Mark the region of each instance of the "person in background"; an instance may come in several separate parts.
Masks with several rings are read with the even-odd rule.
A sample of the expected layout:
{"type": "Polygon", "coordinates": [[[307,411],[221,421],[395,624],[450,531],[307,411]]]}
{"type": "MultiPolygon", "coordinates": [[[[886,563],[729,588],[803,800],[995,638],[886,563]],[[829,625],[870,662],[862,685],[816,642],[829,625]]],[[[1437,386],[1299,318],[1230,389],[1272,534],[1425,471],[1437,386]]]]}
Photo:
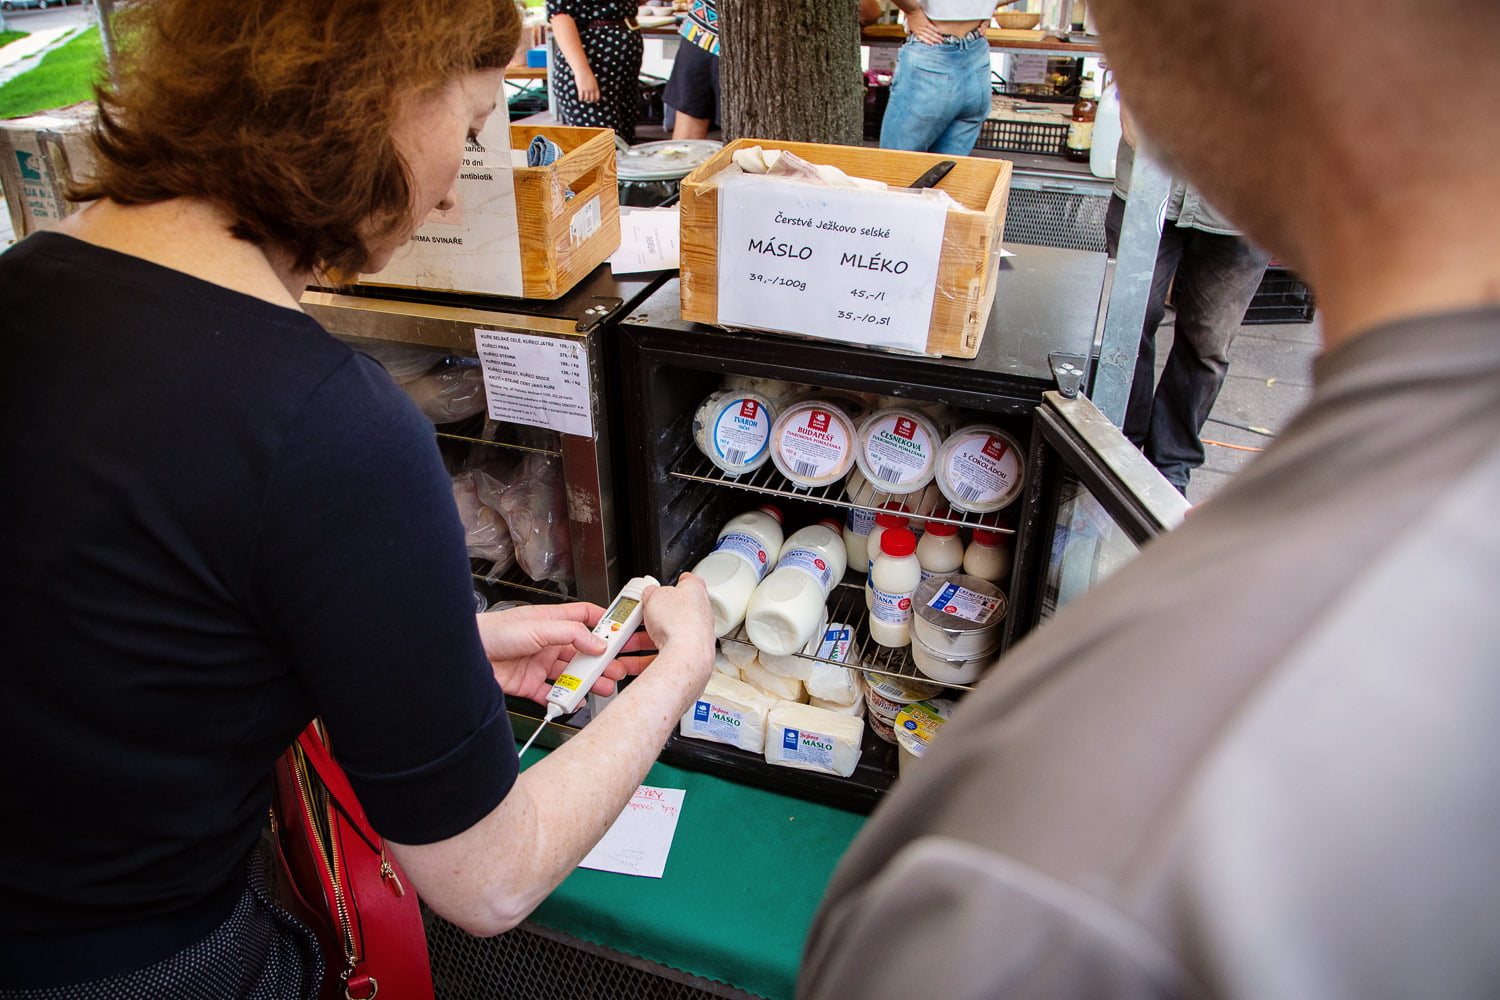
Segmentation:
{"type": "Polygon", "coordinates": [[[990,48],[986,33],[996,6],[991,0],[893,0],[904,16],[908,37],[899,54],[880,134],[880,148],[938,153],[945,155],[967,155],[972,151],[991,106],[991,75],[990,48]]]}
{"type": "Polygon", "coordinates": [[[716,0],[693,0],[678,31],[682,37],[663,96],[663,103],[674,110],[672,138],[680,140],[706,139],[718,113],[720,87],[718,17],[716,0]]]}
{"type": "Polygon", "coordinates": [[[1143,146],[1316,289],[1324,343],[1310,400],[1269,447],[1188,518],[1008,652],[961,702],[941,736],[877,808],[836,870],[806,943],[798,997],[823,998],[1423,998],[1486,1000],[1500,977],[1500,615],[1500,213],[1500,116],[1475,116],[1468,103],[1434,104],[1421,81],[1435,65],[1465,65],[1475,94],[1500,92],[1500,4],[1457,0],[1440,19],[1408,0],[1185,4],[1172,0],[1095,0],[1089,5],[1143,146]]]}
{"type": "MultiPolygon", "coordinates": [[[[1202,465],[1206,455],[1200,435],[1229,369],[1229,350],[1268,266],[1270,255],[1250,242],[1193,186],[1175,177],[1169,192],[1123,429],[1126,436],[1179,491],[1185,494],[1192,471],[1202,465]],[[1170,289],[1175,311],[1172,345],[1159,381],[1155,376],[1156,338],[1170,289]]],[[[1128,138],[1121,138],[1114,187],[1104,222],[1109,255],[1116,256],[1135,152],[1128,138]]]]}
{"type": "MultiPolygon", "coordinates": [[[[0,806],[0,998],[314,998],[322,964],[311,934],[274,905],[256,846],[267,820],[273,764],[314,716],[323,719],[336,757],[412,887],[435,912],[477,934],[514,927],[572,869],[614,820],[712,671],[713,633],[704,586],[692,576],[645,596],[645,621],[655,659],[576,737],[521,774],[505,697],[539,698],[568,658],[604,647],[590,632],[602,609],[577,602],[475,616],[464,532],[431,424],[374,360],[331,336],[299,307],[299,294],[317,274],[378,272],[433,209],[450,209],[466,145],[495,110],[520,28],[513,0],[407,0],[327,5],[261,0],[208,7],[195,0],[155,0],[122,9],[123,60],[101,94],[96,167],[69,195],[87,203],[56,230],[33,233],[0,255],[0,335],[6,346],[0,391],[0,619],[6,639],[0,678],[0,756],[7,762],[0,806]]],[[[594,690],[609,693],[628,670],[619,659],[594,690]]]]}
{"type": "Polygon", "coordinates": [[[559,116],[565,125],[612,129],[627,142],[633,142],[641,108],[640,77],[644,45],[635,21],[638,5],[628,0],[546,0],[546,11],[554,41],[552,61],[553,92],[559,106],[559,116]]]}

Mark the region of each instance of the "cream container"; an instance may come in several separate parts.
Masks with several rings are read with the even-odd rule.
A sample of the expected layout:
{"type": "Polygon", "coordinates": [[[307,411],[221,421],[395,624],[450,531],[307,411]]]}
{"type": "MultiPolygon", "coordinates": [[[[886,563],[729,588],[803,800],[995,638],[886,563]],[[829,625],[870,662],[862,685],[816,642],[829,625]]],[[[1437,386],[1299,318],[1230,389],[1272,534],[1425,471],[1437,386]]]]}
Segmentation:
{"type": "Polygon", "coordinates": [[[918,679],[881,674],[866,670],[861,673],[868,693],[873,693],[888,702],[898,706],[930,698],[942,692],[941,686],[925,682],[918,679]]]}
{"type": "Polygon", "coordinates": [[[935,476],[941,491],[955,509],[973,513],[987,513],[1006,507],[1019,496],[1025,480],[1024,454],[1015,438],[998,428],[988,425],[976,424],[961,428],[947,437],[938,449],[935,476]]]}
{"type": "Polygon", "coordinates": [[[867,723],[876,736],[888,743],[896,743],[896,738],[893,723],[882,720],[872,712],[866,716],[867,723]]]}
{"type": "Polygon", "coordinates": [[[965,661],[993,651],[999,643],[1001,626],[1007,612],[1007,601],[1000,589],[988,581],[964,574],[949,574],[930,577],[919,584],[913,596],[912,632],[914,640],[918,640],[939,659],[965,661]]]}
{"type": "Polygon", "coordinates": [[[943,690],[941,686],[912,678],[888,676],[862,671],[864,697],[870,718],[879,720],[888,726],[892,724],[897,714],[908,704],[938,695],[943,690]]]}
{"type": "Polygon", "coordinates": [[[997,646],[972,656],[958,657],[940,653],[930,648],[918,636],[913,636],[911,651],[913,662],[922,673],[933,680],[950,684],[969,684],[975,681],[994,657],[997,646]]]}
{"type": "Polygon", "coordinates": [[[898,747],[898,774],[904,774],[912,762],[922,757],[948,720],[955,705],[954,701],[946,699],[933,699],[906,706],[894,721],[893,728],[896,743],[898,747]]]}
{"type": "Polygon", "coordinates": [[[893,725],[895,717],[904,706],[899,704],[890,702],[876,695],[866,692],[864,700],[869,718],[878,720],[888,726],[893,725]]]}
{"type": "Polygon", "coordinates": [[[928,415],[918,410],[904,407],[892,407],[872,413],[859,427],[856,460],[867,481],[877,488],[897,494],[919,492],[932,482],[942,438],[937,426],[928,415]]]}
{"type": "Polygon", "coordinates": [[[826,486],[843,478],[855,464],[856,436],[855,425],[838,400],[805,399],[790,406],[777,417],[771,431],[771,458],[776,468],[795,485],[808,488],[826,486]]]}

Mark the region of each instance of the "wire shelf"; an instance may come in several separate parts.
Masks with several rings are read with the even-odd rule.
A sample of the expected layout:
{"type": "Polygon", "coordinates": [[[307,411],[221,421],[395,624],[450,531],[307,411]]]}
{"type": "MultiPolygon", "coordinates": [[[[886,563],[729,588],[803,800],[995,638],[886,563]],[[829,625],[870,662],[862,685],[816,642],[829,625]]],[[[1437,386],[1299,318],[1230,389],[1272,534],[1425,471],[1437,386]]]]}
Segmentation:
{"type": "MultiPolygon", "coordinates": [[[[868,633],[868,610],[865,603],[865,590],[862,581],[845,579],[829,597],[829,622],[849,625],[855,631],[849,662],[841,662],[804,653],[795,654],[812,661],[833,666],[858,668],[883,675],[910,679],[947,688],[966,691],[973,690],[972,685],[941,681],[930,678],[919,670],[911,656],[909,647],[887,647],[875,642],[868,633]]],[[[720,640],[753,647],[742,625],[720,640]]]]}
{"type": "Polygon", "coordinates": [[[502,569],[500,564],[481,559],[470,559],[473,580],[491,585],[504,587],[546,597],[554,601],[569,600],[570,596],[564,588],[549,581],[537,581],[528,576],[516,563],[502,569]]]}
{"type": "MultiPolygon", "coordinates": [[[[856,501],[845,496],[843,482],[812,488],[800,487],[788,480],[769,462],[757,469],[737,477],[724,472],[695,450],[689,449],[680,456],[669,473],[676,478],[712,484],[769,496],[812,501],[842,508],[880,513],[889,511],[885,504],[902,499],[900,495],[881,491],[867,484],[856,501]]],[[[1000,522],[998,513],[976,514],[944,510],[940,512],[922,513],[903,510],[902,514],[914,520],[945,523],[970,528],[979,528],[1005,534],[1015,534],[1015,529],[1000,522]]]]}

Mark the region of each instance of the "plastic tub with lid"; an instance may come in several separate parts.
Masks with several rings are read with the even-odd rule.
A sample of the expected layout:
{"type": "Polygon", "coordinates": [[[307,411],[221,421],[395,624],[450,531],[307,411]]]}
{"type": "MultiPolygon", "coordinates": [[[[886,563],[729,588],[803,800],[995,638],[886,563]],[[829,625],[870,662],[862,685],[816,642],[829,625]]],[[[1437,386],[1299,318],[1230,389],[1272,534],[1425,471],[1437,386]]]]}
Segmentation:
{"type": "Polygon", "coordinates": [[[919,584],[913,596],[913,635],[941,656],[955,658],[972,657],[994,649],[1000,641],[1000,630],[1008,609],[1006,597],[993,583],[967,574],[954,573],[930,577],[919,584]]]}
{"type": "Polygon", "coordinates": [[[942,438],[938,427],[927,414],[914,408],[892,407],[874,412],[860,424],[858,435],[857,462],[867,481],[878,488],[898,495],[921,491],[932,481],[942,438]]]}
{"type": "Polygon", "coordinates": [[[772,429],[771,458],[777,469],[796,486],[811,488],[826,486],[843,479],[855,461],[855,427],[842,406],[835,401],[814,398],[802,400],[786,408],[776,419],[772,429]]]}
{"type": "Polygon", "coordinates": [[[1007,506],[1019,496],[1025,481],[1025,463],[1020,444],[1010,434],[990,425],[974,424],[957,430],[944,440],[938,450],[935,474],[939,487],[954,509],[972,513],[989,513],[1007,506]]]}
{"type": "Polygon", "coordinates": [[[674,199],[678,194],[681,179],[721,150],[723,143],[711,140],[665,140],[618,148],[616,158],[620,206],[655,207],[674,199]]]}

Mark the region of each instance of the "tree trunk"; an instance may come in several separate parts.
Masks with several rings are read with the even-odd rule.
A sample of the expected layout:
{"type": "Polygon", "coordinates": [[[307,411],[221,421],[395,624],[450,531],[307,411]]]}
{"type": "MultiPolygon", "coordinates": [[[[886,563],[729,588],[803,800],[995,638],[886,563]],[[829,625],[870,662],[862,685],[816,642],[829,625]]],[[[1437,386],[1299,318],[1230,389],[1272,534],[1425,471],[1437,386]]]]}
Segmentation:
{"type": "Polygon", "coordinates": [[[719,0],[721,54],[721,127],[725,141],[740,137],[853,145],[861,144],[863,131],[863,88],[857,0],[719,0]]]}

